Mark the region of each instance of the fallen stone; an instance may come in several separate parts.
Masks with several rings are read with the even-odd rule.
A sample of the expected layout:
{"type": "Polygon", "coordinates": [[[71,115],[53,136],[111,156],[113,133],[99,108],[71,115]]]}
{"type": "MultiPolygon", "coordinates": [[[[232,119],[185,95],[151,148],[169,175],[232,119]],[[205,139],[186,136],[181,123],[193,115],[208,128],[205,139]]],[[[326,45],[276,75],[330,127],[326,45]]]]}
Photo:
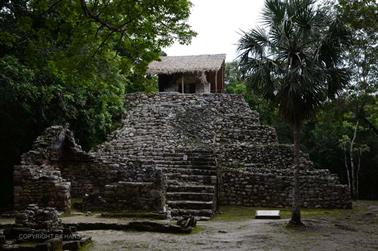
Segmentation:
{"type": "Polygon", "coordinates": [[[178,220],[177,222],[177,226],[178,225],[184,228],[193,227],[195,227],[197,222],[197,221],[194,216],[184,216],[183,218],[178,220]]]}

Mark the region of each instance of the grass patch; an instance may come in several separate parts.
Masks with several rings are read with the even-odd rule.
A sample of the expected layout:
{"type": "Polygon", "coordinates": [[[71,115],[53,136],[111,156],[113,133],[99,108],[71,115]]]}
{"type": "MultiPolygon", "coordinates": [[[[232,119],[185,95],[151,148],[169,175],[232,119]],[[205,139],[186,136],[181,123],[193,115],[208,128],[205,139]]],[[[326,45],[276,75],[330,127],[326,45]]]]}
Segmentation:
{"type": "MultiPolygon", "coordinates": [[[[218,221],[240,221],[254,219],[256,210],[280,210],[282,220],[283,219],[289,219],[291,216],[291,209],[274,208],[252,207],[230,206],[225,206],[220,208],[220,212],[212,219],[218,221]]],[[[301,209],[301,213],[303,218],[310,218],[328,216],[336,217],[341,216],[352,213],[355,209],[349,210],[351,209],[301,209]]]]}
{"type": "Polygon", "coordinates": [[[250,207],[229,206],[225,206],[220,208],[219,213],[217,213],[213,219],[215,221],[240,221],[254,218],[255,209],[254,211],[254,209],[250,207]]]}
{"type": "Polygon", "coordinates": [[[93,244],[92,240],[91,242],[88,243],[81,246],[80,247],[79,251],[88,251],[92,250],[93,244]]]}
{"type": "Polygon", "coordinates": [[[22,248],[30,248],[37,247],[35,246],[39,244],[42,242],[34,241],[23,241],[25,242],[18,243],[18,246],[22,248]]]}
{"type": "Polygon", "coordinates": [[[195,225],[197,226],[193,228],[191,234],[196,234],[200,233],[205,230],[205,227],[201,225],[195,225]]]}

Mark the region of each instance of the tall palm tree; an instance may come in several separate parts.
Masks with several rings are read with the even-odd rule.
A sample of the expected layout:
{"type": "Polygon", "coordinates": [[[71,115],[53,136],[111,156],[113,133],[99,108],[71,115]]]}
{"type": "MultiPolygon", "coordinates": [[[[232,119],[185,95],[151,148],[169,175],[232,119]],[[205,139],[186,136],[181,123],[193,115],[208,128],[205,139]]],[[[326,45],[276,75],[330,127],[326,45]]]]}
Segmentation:
{"type": "Polygon", "coordinates": [[[262,16],[263,26],[243,33],[239,43],[239,65],[245,79],[251,88],[266,98],[277,103],[280,114],[288,122],[292,129],[294,146],[293,201],[293,210],[290,224],[302,225],[300,211],[300,199],[298,178],[300,169],[300,134],[303,122],[311,116],[321,104],[329,98],[335,97],[348,80],[348,71],[342,67],[341,56],[345,44],[349,39],[349,34],[337,17],[333,16],[326,10],[316,7],[314,0],[266,0],[262,16]]]}

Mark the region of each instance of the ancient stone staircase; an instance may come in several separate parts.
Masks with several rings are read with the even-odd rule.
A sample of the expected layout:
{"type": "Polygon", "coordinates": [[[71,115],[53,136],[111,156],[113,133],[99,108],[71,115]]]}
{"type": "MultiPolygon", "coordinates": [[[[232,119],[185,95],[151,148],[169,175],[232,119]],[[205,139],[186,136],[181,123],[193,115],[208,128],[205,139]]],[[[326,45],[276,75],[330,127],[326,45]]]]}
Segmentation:
{"type": "Polygon", "coordinates": [[[208,219],[214,215],[216,204],[216,195],[215,195],[217,179],[216,172],[216,165],[214,156],[209,151],[191,151],[184,154],[180,153],[174,153],[164,154],[164,159],[160,161],[155,161],[157,167],[162,169],[166,176],[167,180],[167,191],[166,195],[168,210],[173,218],[179,218],[186,215],[192,215],[199,219],[204,220],[208,219]]]}

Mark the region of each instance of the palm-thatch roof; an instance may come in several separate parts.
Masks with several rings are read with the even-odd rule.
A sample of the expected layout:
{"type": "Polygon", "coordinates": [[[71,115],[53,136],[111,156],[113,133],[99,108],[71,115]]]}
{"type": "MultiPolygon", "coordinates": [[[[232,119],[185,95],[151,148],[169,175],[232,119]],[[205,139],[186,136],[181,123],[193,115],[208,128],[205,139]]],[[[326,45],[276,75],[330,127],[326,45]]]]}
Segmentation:
{"type": "Polygon", "coordinates": [[[214,54],[212,55],[201,55],[179,56],[169,56],[161,57],[161,61],[154,61],[149,64],[147,73],[154,74],[164,74],[187,73],[201,72],[212,71],[218,71],[222,66],[225,60],[226,56],[225,54],[214,54]]]}

